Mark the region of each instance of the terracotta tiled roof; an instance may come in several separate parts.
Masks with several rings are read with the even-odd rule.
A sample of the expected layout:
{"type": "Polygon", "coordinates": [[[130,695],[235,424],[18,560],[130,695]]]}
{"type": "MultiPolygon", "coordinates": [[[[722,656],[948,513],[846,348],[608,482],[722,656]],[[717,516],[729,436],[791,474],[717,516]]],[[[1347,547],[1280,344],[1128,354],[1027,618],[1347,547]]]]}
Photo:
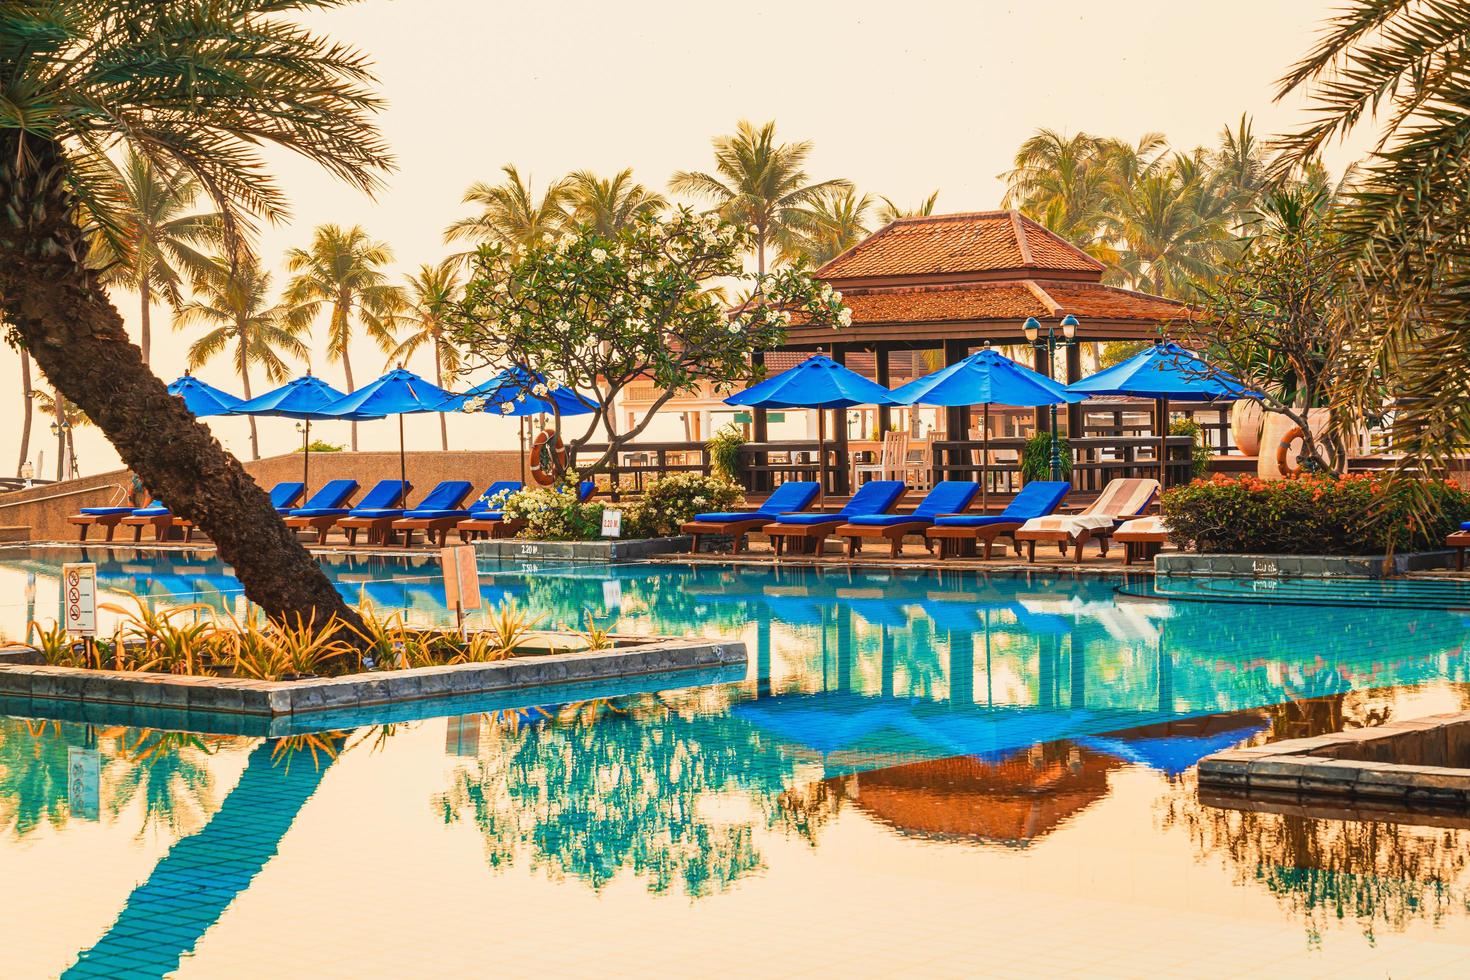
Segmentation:
{"type": "Polygon", "coordinates": [[[1184,318],[1187,308],[1173,301],[1100,284],[1086,282],[1017,280],[1010,281],[903,287],[854,288],[843,291],[843,301],[852,311],[855,325],[878,323],[917,323],[951,321],[1016,320],[1030,316],[1053,318],[1070,313],[1082,318],[1163,322],[1184,318]]]}
{"type": "Polygon", "coordinates": [[[828,281],[876,277],[981,274],[1010,271],[1102,274],[1103,266],[1080,249],[1030,219],[1010,210],[898,219],[824,265],[817,274],[828,281]]]}

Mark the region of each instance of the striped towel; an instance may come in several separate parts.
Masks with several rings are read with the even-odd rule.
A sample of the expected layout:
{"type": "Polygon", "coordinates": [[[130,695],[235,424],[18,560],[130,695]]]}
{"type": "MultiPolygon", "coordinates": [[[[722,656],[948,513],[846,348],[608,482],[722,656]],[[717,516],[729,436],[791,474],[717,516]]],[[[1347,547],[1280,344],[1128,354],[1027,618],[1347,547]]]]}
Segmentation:
{"type": "Polygon", "coordinates": [[[1051,515],[1029,519],[1019,531],[1023,534],[1028,531],[1064,531],[1074,535],[1084,531],[1111,529],[1117,520],[1140,514],[1155,497],[1159,489],[1158,481],[1150,479],[1115,479],[1108,484],[1096,500],[1082,513],[1075,515],[1051,515]]]}
{"type": "Polygon", "coordinates": [[[1148,534],[1161,533],[1169,533],[1170,529],[1161,515],[1152,515],[1128,521],[1119,528],[1117,533],[1125,533],[1123,532],[1148,534]]]}

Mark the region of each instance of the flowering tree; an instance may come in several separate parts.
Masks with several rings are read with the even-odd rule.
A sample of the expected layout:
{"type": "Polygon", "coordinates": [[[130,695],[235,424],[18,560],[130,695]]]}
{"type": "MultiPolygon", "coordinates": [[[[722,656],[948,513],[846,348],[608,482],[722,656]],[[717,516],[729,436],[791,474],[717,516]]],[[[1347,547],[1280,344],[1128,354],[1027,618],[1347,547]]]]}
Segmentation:
{"type": "MultiPolygon", "coordinates": [[[[550,386],[574,389],[593,405],[592,415],[564,418],[553,401],[552,426],[574,461],[582,447],[599,442],[606,447],[583,473],[604,469],[622,446],[642,433],[658,410],[673,397],[709,381],[717,390],[729,390],[751,379],[751,354],[778,346],[793,315],[806,322],[836,326],[852,322],[840,296],[799,267],[762,275],[745,273],[741,259],[749,248],[750,231],[681,209],[663,217],[645,216],[611,238],[586,227],[533,246],[484,245],[476,254],[463,300],[455,314],[454,339],[468,354],[468,366],[529,367],[547,378],[544,385],[528,377],[529,389],[514,396],[546,396],[550,386]],[[623,432],[613,409],[617,396],[634,382],[651,382],[662,391],[642,418],[623,432]],[[715,283],[752,294],[733,314],[715,283]]],[[[514,408],[508,401],[501,408],[508,415],[514,408]]]]}

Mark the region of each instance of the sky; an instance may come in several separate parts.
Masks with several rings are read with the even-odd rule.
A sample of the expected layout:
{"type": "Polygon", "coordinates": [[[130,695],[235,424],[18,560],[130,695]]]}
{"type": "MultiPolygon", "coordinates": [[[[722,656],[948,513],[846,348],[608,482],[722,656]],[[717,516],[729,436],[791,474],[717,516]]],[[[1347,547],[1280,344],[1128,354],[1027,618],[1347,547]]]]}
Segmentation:
{"type": "MultiPolygon", "coordinates": [[[[400,274],[445,256],[444,226],[470,212],[459,199],[473,180],[498,181],[500,166],[513,162],[537,187],[575,168],[610,174],[631,165],[640,181],[660,189],[674,170],[711,167],[710,138],[733,130],[737,120],[776,120],[781,138],[813,140],[809,171],[815,179],[841,176],[909,207],[939,188],[938,212],[984,210],[1000,206],[1003,173],[1020,142],[1040,127],[1131,138],[1156,130],[1181,149],[1214,142],[1221,128],[1248,112],[1262,136],[1290,130],[1305,119],[1299,98],[1275,102],[1276,80],[1310,48],[1337,0],[1120,0],[1106,5],[1070,0],[911,2],[750,0],[740,5],[629,0],[616,4],[566,0],[488,3],[483,0],[365,0],[358,5],[311,16],[309,25],[372,55],[388,107],[378,120],[395,153],[397,168],[373,200],[300,159],[276,150],[267,154],[294,206],[291,221],[263,229],[259,250],[282,286],[281,254],[306,243],[319,223],[358,224],[392,247],[400,274]]],[[[0,347],[0,412],[16,423],[0,426],[0,471],[13,473],[19,445],[19,357],[0,347]]],[[[451,448],[514,448],[514,425],[482,416],[452,418],[451,448]]],[[[168,310],[154,309],[154,370],[167,381],[182,373],[189,336],[170,331],[168,310]]],[[[98,432],[81,430],[76,441],[82,473],[113,469],[118,458],[98,432]]],[[[290,451],[300,438],[288,420],[261,419],[262,454],[290,451]]],[[[385,368],[384,354],[365,341],[351,349],[359,385],[385,368]]],[[[56,448],[46,418],[37,417],[30,459],[44,451],[44,476],[54,475],[56,448]]],[[[242,419],[211,422],[227,449],[248,456],[248,431],[242,419]]],[[[397,426],[384,423],[360,427],[361,449],[397,449],[397,426]]],[[[408,418],[409,445],[437,446],[437,422],[429,417],[408,418]]],[[[223,359],[195,373],[236,393],[239,382],[223,359]]],[[[133,329],[138,319],[136,296],[119,290],[114,299],[133,329]]],[[[316,357],[310,367],[333,384],[341,384],[341,368],[316,357]]],[[[314,435],[344,444],[346,424],[314,427],[314,435]]],[[[1354,147],[1334,149],[1326,162],[1336,171],[1356,156],[1354,147]]],[[[433,369],[427,351],[410,367],[426,374],[433,369]]]]}

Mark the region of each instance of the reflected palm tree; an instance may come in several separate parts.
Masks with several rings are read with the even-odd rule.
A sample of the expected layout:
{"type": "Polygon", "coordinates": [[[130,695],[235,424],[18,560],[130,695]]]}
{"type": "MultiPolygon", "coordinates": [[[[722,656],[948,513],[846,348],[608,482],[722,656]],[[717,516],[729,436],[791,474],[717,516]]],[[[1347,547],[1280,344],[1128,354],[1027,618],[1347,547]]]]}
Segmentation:
{"type": "Polygon", "coordinates": [[[218,748],[218,741],[189,733],[163,732],[144,729],[126,732],[119,740],[121,758],[131,763],[110,782],[107,795],[109,811],[115,818],[136,799],[141,799],[144,817],[137,836],[142,837],[150,830],[165,830],[174,835],[193,833],[215,808],[214,781],[208,762],[218,748]]]}
{"type": "Polygon", "coordinates": [[[44,824],[60,829],[70,818],[68,791],[68,749],[85,744],[84,726],[58,722],[35,722],[12,718],[0,718],[0,829],[13,832],[16,837],[25,837],[44,824]]]}

